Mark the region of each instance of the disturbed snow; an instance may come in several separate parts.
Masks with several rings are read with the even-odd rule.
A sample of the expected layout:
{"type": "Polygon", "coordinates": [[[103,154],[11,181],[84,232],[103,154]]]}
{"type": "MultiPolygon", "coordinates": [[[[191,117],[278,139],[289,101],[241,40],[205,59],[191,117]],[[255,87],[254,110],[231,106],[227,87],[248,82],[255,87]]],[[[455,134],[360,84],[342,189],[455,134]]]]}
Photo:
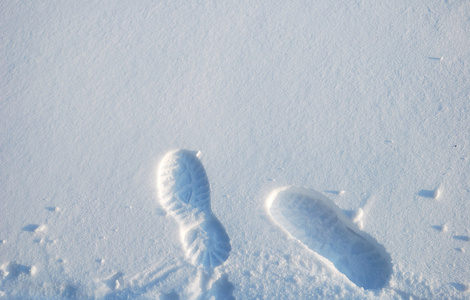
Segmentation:
{"type": "Polygon", "coordinates": [[[59,2],[41,1],[22,2],[4,1],[0,4],[0,91],[0,295],[9,298],[73,298],[248,299],[377,298],[468,298],[470,294],[469,224],[470,206],[470,84],[468,80],[470,52],[470,5],[469,1],[385,2],[352,1],[315,3],[306,1],[272,2],[167,2],[142,0],[125,3],[114,1],[59,2]]]}

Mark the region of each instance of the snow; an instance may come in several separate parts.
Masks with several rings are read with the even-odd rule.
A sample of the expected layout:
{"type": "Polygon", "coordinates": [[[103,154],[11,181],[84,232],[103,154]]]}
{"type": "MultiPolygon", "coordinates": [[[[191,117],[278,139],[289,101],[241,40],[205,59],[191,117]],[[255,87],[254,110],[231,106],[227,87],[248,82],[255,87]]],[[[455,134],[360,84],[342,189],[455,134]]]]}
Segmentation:
{"type": "Polygon", "coordinates": [[[285,187],[274,191],[267,201],[267,208],[274,222],[284,229],[288,235],[322,256],[332,263],[336,269],[347,277],[351,281],[359,287],[370,290],[380,290],[389,283],[392,269],[390,257],[383,247],[371,237],[366,235],[349,220],[332,201],[318,192],[296,187],[285,187]]]}
{"type": "Polygon", "coordinates": [[[273,299],[346,298],[350,299],[469,298],[470,280],[469,242],[470,238],[470,105],[469,59],[470,7],[469,1],[375,2],[368,1],[312,2],[297,0],[285,2],[146,1],[111,1],[63,2],[6,0],[0,6],[0,298],[46,298],[273,299]],[[288,234],[272,220],[266,207],[270,193],[288,185],[316,191],[332,201],[391,256],[393,271],[389,282],[382,289],[364,289],[355,285],[328,260],[288,234]],[[197,151],[210,185],[210,209],[227,233],[231,249],[227,260],[215,268],[201,268],[191,262],[181,241],[179,222],[160,204],[157,188],[157,167],[166,154],[177,149],[197,151]]]}

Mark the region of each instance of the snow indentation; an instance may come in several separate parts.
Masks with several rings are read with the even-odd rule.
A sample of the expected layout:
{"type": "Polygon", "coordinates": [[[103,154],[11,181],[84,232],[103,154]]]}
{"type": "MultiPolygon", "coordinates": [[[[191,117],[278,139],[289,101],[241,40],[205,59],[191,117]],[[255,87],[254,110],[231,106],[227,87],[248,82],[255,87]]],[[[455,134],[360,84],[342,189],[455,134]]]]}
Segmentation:
{"type": "Polygon", "coordinates": [[[453,236],[454,239],[462,241],[469,242],[470,240],[470,236],[458,235],[453,236]]]}
{"type": "Polygon", "coordinates": [[[367,289],[381,289],[388,284],[392,271],[391,258],[384,248],[371,237],[360,230],[344,216],[338,207],[331,200],[317,192],[297,187],[284,187],[273,192],[268,199],[267,204],[268,212],[274,221],[291,236],[333,263],[337,270],[344,274],[347,278],[358,286],[367,289]]]}
{"type": "Polygon", "coordinates": [[[225,229],[212,212],[210,204],[210,188],[208,179],[204,168],[197,156],[198,152],[186,150],[175,150],[166,154],[159,164],[157,172],[157,185],[159,200],[166,211],[176,219],[180,227],[181,239],[188,258],[193,265],[208,268],[214,268],[225,262],[231,250],[230,241],[225,229]]]}

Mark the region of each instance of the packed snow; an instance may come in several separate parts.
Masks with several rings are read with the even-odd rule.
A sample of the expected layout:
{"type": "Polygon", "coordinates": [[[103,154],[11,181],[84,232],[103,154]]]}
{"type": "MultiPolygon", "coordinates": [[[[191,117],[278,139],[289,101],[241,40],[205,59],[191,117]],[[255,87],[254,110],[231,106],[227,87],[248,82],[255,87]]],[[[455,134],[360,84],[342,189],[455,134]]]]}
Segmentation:
{"type": "Polygon", "coordinates": [[[427,1],[216,1],[5,1],[0,2],[0,299],[306,299],[331,298],[352,299],[470,299],[470,2],[465,0],[427,1]]]}

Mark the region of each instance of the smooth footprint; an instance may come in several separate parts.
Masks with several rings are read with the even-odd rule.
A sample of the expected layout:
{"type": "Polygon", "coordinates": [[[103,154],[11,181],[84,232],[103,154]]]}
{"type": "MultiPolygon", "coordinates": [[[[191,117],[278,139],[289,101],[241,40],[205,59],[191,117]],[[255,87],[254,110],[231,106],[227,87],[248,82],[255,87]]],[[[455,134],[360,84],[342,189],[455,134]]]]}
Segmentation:
{"type": "Polygon", "coordinates": [[[390,255],[385,251],[384,247],[376,242],[372,237],[361,231],[351,222],[347,219],[336,204],[318,192],[296,187],[286,187],[273,191],[267,201],[268,211],[275,223],[285,230],[290,236],[298,240],[312,250],[332,262],[336,268],[358,286],[367,289],[380,289],[388,283],[392,272],[390,255]]]}

